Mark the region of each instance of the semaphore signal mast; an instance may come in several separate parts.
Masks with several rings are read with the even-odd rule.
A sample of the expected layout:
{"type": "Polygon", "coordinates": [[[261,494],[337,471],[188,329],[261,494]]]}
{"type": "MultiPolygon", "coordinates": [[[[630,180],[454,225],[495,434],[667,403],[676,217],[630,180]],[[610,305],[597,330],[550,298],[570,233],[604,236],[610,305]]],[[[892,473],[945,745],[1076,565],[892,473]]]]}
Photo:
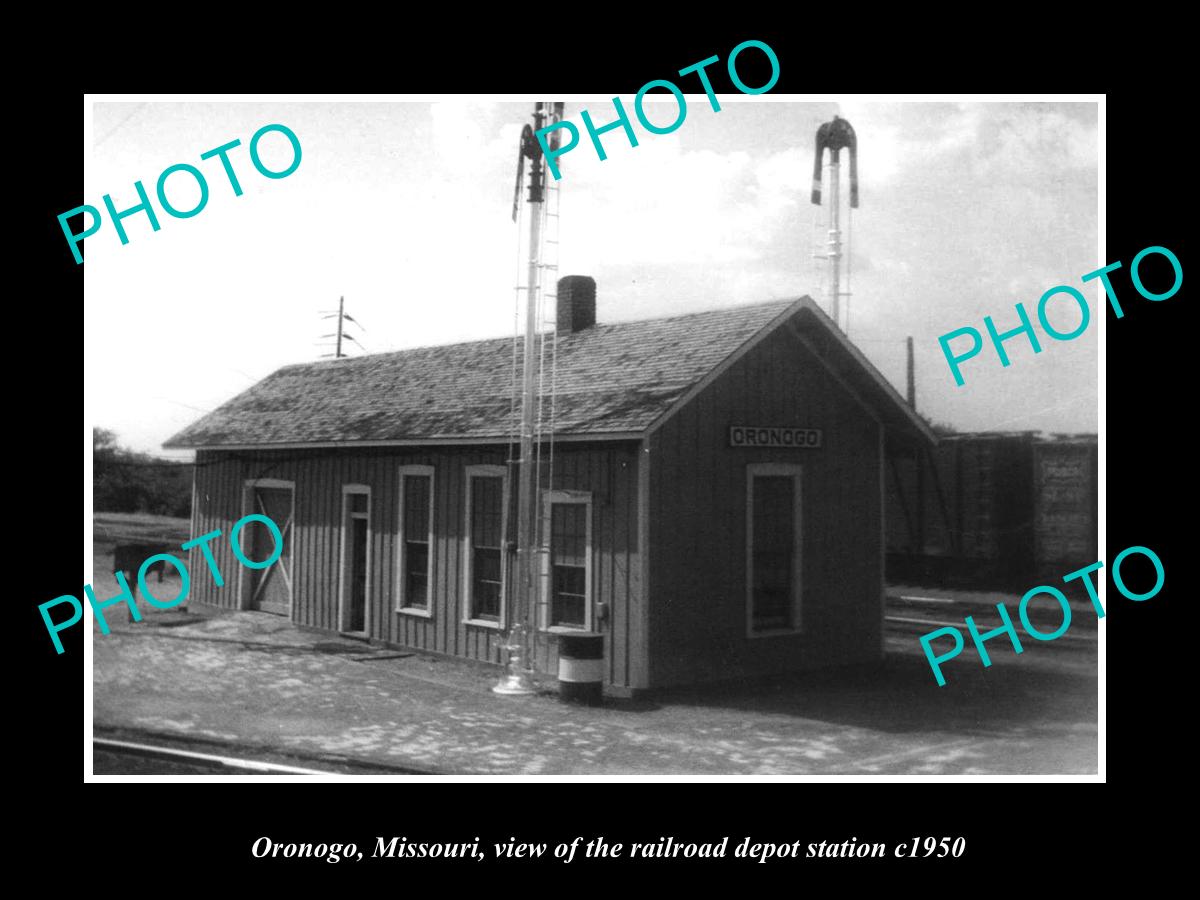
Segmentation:
{"type": "MultiPolygon", "coordinates": [[[[831,317],[838,328],[842,329],[840,306],[841,297],[850,297],[849,291],[842,291],[840,285],[840,271],[842,255],[839,190],[840,186],[840,150],[849,150],[850,209],[858,208],[857,142],[854,130],[848,121],[835,115],[832,121],[822,124],[817,130],[811,202],[816,205],[822,205],[822,174],[824,151],[827,147],[830,155],[830,175],[827,254],[817,257],[829,260],[831,317]]],[[[848,332],[848,307],[847,303],[847,325],[844,331],[848,332]]],[[[847,269],[847,287],[849,282],[849,273],[847,269]]]]}
{"type": "MultiPolygon", "coordinates": [[[[529,217],[528,267],[524,322],[520,433],[520,453],[518,461],[517,568],[512,602],[508,604],[508,626],[503,644],[508,655],[506,673],[492,689],[498,694],[521,695],[534,693],[532,639],[535,629],[529,618],[537,606],[536,539],[536,510],[538,471],[534,456],[534,431],[538,408],[538,376],[535,341],[542,298],[543,247],[546,192],[546,160],[535,135],[539,130],[561,121],[564,103],[536,102],[532,124],[525,124],[520,140],[513,215],[516,222],[525,165],[529,167],[527,200],[529,217]]],[[[559,129],[550,135],[550,149],[557,150],[559,129]]]]}

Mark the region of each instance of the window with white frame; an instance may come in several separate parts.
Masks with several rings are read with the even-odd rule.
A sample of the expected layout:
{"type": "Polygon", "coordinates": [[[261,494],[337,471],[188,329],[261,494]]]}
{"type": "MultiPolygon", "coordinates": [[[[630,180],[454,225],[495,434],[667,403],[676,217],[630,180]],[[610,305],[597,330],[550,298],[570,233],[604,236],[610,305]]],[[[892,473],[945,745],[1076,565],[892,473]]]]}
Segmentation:
{"type": "Polygon", "coordinates": [[[465,581],[467,586],[466,608],[468,612],[467,620],[478,624],[499,625],[502,619],[504,595],[504,506],[506,470],[503,466],[474,465],[466,467],[465,581]]]}
{"type": "Polygon", "coordinates": [[[747,632],[750,637],[799,631],[801,626],[801,497],[802,469],[800,465],[763,463],[748,465],[747,471],[747,632]]]}
{"type": "Polygon", "coordinates": [[[398,584],[397,609],[402,612],[429,615],[432,609],[431,594],[433,587],[433,551],[434,468],[430,466],[414,465],[400,467],[399,474],[398,584]]]}
{"type": "Polygon", "coordinates": [[[567,491],[552,491],[545,494],[544,525],[547,545],[544,557],[547,597],[542,627],[590,630],[592,626],[591,517],[591,493],[567,491]]]}

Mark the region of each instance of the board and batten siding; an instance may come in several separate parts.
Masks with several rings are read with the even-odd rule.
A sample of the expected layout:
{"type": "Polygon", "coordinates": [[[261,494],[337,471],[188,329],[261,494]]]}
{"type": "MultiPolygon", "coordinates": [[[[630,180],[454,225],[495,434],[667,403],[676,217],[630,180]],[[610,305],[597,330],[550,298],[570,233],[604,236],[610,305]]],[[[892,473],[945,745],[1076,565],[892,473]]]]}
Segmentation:
{"type": "Polygon", "coordinates": [[[649,434],[646,444],[650,477],[648,504],[649,688],[754,676],[805,668],[878,659],[882,653],[883,573],[882,425],[786,326],[767,336],[649,434]],[[747,465],[754,463],[801,464],[801,634],[747,637],[747,465]],[[821,447],[806,449],[730,447],[729,432],[733,425],[804,427],[822,430],[821,447]]]}
{"type": "MultiPolygon", "coordinates": [[[[397,646],[492,663],[502,662],[499,629],[465,623],[463,539],[465,526],[466,468],[473,465],[505,465],[507,447],[449,447],[402,450],[384,448],[239,451],[201,450],[197,451],[193,535],[220,530],[223,536],[210,544],[226,585],[217,588],[197,547],[189,551],[189,569],[193,575],[192,601],[230,609],[246,608],[240,585],[243,569],[233,556],[228,539],[233,524],[251,509],[243,509],[246,482],[261,479],[294,483],[292,554],[292,622],[336,632],[340,567],[343,485],[365,485],[371,489],[367,627],[369,638],[397,646]],[[401,466],[434,467],[434,532],[430,617],[396,612],[398,588],[399,478],[401,466]]],[[[552,485],[547,456],[543,455],[543,488],[592,492],[592,600],[607,603],[610,617],[596,628],[605,634],[606,685],[615,689],[638,687],[629,649],[638,632],[636,617],[644,607],[638,531],[638,446],[634,443],[559,444],[555,447],[552,485]]],[[[536,643],[538,671],[554,674],[557,667],[556,638],[540,632],[536,643]]],[[[509,532],[514,537],[516,492],[512,490],[509,532]]],[[[509,554],[509,596],[516,555],[509,554]]]]}

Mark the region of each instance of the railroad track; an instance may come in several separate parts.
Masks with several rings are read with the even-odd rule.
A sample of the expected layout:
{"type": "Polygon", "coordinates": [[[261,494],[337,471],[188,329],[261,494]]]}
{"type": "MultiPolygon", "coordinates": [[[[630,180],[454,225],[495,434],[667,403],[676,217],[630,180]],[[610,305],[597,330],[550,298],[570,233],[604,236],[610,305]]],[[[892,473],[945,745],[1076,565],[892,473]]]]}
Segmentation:
{"type": "Polygon", "coordinates": [[[160,761],[201,771],[226,772],[233,774],[318,775],[333,775],[339,773],[209,753],[203,753],[158,745],[94,737],[92,747],[121,758],[136,758],[150,765],[152,761],[160,761]]]}
{"type": "MultiPolygon", "coordinates": [[[[972,603],[950,598],[927,597],[911,595],[887,595],[885,618],[889,630],[906,634],[919,634],[942,627],[954,627],[966,632],[964,618],[968,615],[978,616],[982,613],[995,613],[994,603],[972,603]]],[[[1087,628],[1077,627],[1081,611],[1073,609],[1072,627],[1055,641],[1080,648],[1093,647],[1097,644],[1097,633],[1089,622],[1087,628]]],[[[1036,616],[1033,621],[1034,625],[1048,632],[1053,631],[1062,620],[1040,621],[1036,616]]]]}
{"type": "Polygon", "coordinates": [[[429,774],[420,770],[390,766],[377,766],[352,761],[316,763],[325,767],[319,769],[234,755],[244,749],[232,746],[225,752],[203,752],[160,744],[94,736],[92,740],[96,760],[103,758],[103,762],[94,762],[96,774],[198,774],[338,776],[352,774],[368,775],[429,774]]]}

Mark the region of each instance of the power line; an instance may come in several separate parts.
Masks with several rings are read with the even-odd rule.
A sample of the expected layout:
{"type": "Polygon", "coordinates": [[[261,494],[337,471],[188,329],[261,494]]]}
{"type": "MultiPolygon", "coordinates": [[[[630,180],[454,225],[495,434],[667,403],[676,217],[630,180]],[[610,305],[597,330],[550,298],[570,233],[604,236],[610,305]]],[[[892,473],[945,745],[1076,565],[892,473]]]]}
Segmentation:
{"type": "Polygon", "coordinates": [[[211,412],[214,410],[201,408],[177,401],[164,397],[155,397],[154,400],[166,402],[206,414],[211,412]]]}

